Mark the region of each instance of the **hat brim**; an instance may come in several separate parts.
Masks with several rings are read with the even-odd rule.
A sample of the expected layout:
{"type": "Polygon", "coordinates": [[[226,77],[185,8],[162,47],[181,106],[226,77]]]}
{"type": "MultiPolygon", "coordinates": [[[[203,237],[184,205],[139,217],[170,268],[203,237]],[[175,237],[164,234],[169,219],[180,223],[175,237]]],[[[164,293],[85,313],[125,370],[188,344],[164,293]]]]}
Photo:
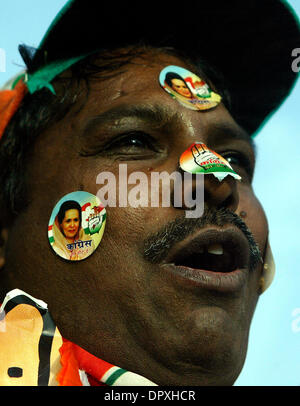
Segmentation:
{"type": "Polygon", "coordinates": [[[257,131],[262,124],[279,106],[290,92],[298,75],[292,69],[292,50],[300,47],[300,35],[299,22],[288,5],[281,0],[251,0],[247,1],[233,0],[191,0],[185,4],[168,1],[155,2],[115,3],[111,1],[101,2],[87,2],[83,0],[72,0],[67,4],[54,21],[41,43],[31,63],[31,70],[38,70],[44,63],[72,57],[97,49],[111,49],[135,44],[141,41],[156,47],[169,46],[182,50],[192,57],[203,58],[223,74],[227,88],[231,95],[232,103],[231,112],[236,121],[251,134],[257,131]]]}

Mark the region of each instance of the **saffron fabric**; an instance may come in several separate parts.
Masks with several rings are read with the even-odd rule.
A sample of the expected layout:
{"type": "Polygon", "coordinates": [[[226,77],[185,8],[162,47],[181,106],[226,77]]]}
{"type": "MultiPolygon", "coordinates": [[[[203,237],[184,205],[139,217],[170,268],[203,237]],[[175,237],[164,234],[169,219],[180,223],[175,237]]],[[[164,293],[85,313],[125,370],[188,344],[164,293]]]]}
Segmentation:
{"type": "Polygon", "coordinates": [[[7,126],[11,119],[18,109],[24,97],[28,91],[27,87],[23,80],[19,80],[13,90],[6,90],[0,91],[0,141],[7,126]]]}

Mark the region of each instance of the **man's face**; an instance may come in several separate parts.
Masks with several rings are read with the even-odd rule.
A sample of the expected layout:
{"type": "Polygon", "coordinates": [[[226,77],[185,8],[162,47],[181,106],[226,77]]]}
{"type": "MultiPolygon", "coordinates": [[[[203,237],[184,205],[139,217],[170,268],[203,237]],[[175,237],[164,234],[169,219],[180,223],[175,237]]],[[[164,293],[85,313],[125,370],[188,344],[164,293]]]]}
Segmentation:
{"type": "MultiPolygon", "coordinates": [[[[246,352],[250,322],[258,299],[261,263],[250,269],[248,243],[243,233],[228,220],[213,224],[214,215],[204,218],[202,226],[185,227],[185,210],[172,207],[107,207],[107,225],[101,244],[92,256],[82,262],[66,262],[54,254],[45,236],[52,209],[60,198],[73,191],[82,190],[96,194],[100,186],[96,184],[97,175],[103,171],[112,172],[118,181],[119,164],[127,164],[128,177],[132,172],[140,171],[146,174],[150,182],[151,172],[173,172],[177,170],[180,154],[196,141],[200,141],[229,160],[234,169],[242,176],[242,183],[228,177],[221,183],[211,175],[205,177],[205,204],[210,213],[246,211],[245,222],[251,231],[263,257],[267,236],[267,222],[263,211],[250,186],[254,164],[254,154],[248,139],[222,104],[204,113],[185,108],[163,91],[158,82],[159,72],[167,65],[176,65],[193,70],[181,60],[169,55],[161,55],[154,60],[151,54],[126,66],[117,77],[91,82],[91,90],[84,108],[70,111],[64,119],[40,135],[33,149],[28,174],[31,202],[28,208],[18,216],[10,231],[7,251],[6,272],[10,275],[12,287],[17,287],[46,302],[62,336],[76,343],[102,359],[147,377],[158,384],[183,385],[231,385],[241,370],[246,352]],[[155,259],[149,241],[158,241],[163,254],[159,259],[155,259]],[[196,255],[208,250],[203,265],[196,255]],[[228,272],[236,260],[241,270],[228,272]],[[172,243],[169,247],[163,242],[171,236],[172,243]],[[181,225],[176,233],[176,221],[181,225]],[[64,161],[68,154],[68,166],[64,161]],[[172,239],[172,233],[180,235],[172,239]],[[148,257],[144,252],[148,246],[148,257]]],[[[134,186],[128,184],[128,193],[134,186]]]]}
{"type": "Polygon", "coordinates": [[[183,81],[179,79],[172,79],[172,88],[178,93],[183,96],[187,98],[191,98],[191,93],[190,91],[184,82],[185,81],[183,81]]]}
{"type": "Polygon", "coordinates": [[[62,231],[66,238],[73,239],[76,235],[78,231],[79,225],[79,214],[77,209],[68,209],[70,210],[66,210],[64,218],[61,225],[62,231]]]}

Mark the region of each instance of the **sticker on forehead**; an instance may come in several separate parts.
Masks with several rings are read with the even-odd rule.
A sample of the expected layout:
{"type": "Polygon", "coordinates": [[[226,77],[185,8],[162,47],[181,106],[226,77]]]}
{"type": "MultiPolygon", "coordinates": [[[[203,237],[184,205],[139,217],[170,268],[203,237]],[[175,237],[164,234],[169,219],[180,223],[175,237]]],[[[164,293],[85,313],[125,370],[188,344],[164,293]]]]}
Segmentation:
{"type": "Polygon", "coordinates": [[[207,147],[204,143],[196,142],[189,147],[180,157],[179,161],[181,169],[187,172],[194,174],[202,173],[203,174],[213,174],[221,182],[225,177],[229,175],[233,177],[238,180],[241,180],[241,178],[232,168],[228,161],[220,155],[207,147]]]}
{"type": "Polygon", "coordinates": [[[221,96],[213,92],[205,81],[188,70],[174,65],[171,65],[164,68],[161,72],[159,77],[159,81],[164,90],[168,93],[182,105],[190,109],[199,111],[206,110],[216,107],[221,101],[221,96]]]}
{"type": "Polygon", "coordinates": [[[55,205],[50,218],[48,226],[48,237],[50,245],[57,255],[65,259],[72,261],[80,261],[90,256],[97,248],[102,238],[104,232],[106,220],[106,211],[103,205],[97,196],[83,191],[76,191],[65,196],[55,205]]]}

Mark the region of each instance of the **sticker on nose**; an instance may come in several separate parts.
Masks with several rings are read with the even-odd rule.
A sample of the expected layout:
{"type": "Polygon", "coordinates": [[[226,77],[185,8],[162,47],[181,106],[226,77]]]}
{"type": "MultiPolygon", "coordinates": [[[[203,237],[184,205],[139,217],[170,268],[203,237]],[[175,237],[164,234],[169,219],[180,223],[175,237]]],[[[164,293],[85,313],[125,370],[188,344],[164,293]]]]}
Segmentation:
{"type": "Polygon", "coordinates": [[[189,147],[180,157],[179,163],[182,170],[194,174],[202,173],[203,174],[213,174],[221,182],[225,177],[229,175],[233,177],[238,180],[241,180],[241,178],[233,169],[226,159],[225,159],[220,155],[207,147],[204,143],[196,142],[189,147]]]}
{"type": "Polygon", "coordinates": [[[67,260],[74,261],[80,261],[90,256],[98,248],[104,232],[106,220],[106,211],[103,205],[97,196],[83,191],[76,191],[65,196],[55,205],[50,218],[48,226],[48,237],[50,245],[57,255],[67,260]]]}
{"type": "Polygon", "coordinates": [[[171,65],[164,68],[161,72],[159,78],[159,82],[163,89],[181,104],[189,109],[201,111],[202,110],[207,110],[216,107],[221,101],[221,96],[213,92],[205,81],[190,71],[180,67],[171,65]]]}

